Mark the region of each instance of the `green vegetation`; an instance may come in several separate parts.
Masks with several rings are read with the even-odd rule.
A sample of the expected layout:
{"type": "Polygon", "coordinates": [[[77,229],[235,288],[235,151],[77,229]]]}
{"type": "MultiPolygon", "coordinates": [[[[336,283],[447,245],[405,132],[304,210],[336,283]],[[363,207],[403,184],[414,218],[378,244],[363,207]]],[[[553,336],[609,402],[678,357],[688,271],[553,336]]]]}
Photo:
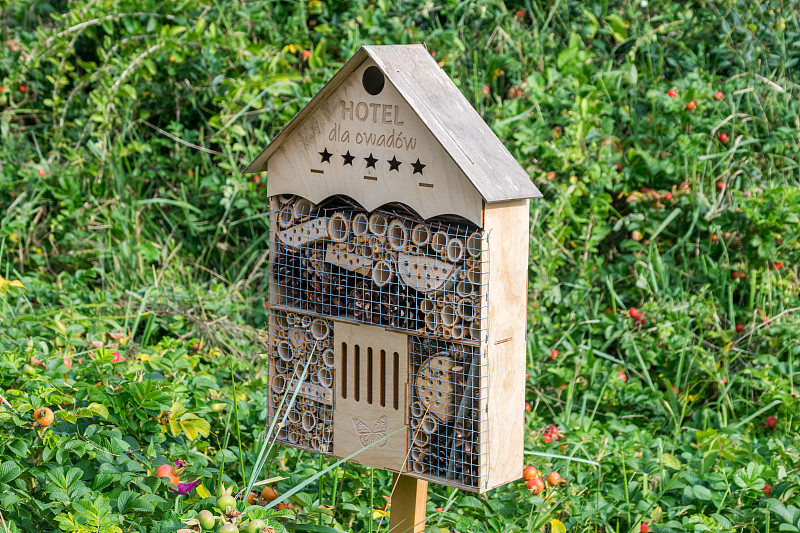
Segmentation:
{"type": "MultiPolygon", "coordinates": [[[[557,470],[567,483],[532,495],[520,481],[482,496],[431,486],[428,524],[431,531],[560,531],[560,522],[573,532],[800,531],[799,361],[800,107],[800,22],[796,3],[788,0],[590,1],[458,2],[341,2],[94,0],[0,0],[0,455],[0,532],[197,531],[198,511],[215,509],[222,487],[244,490],[265,437],[265,256],[267,237],[265,175],[256,180],[239,172],[362,43],[423,43],[530,173],[546,198],[532,204],[527,460],[545,474],[557,470]],[[156,478],[157,466],[177,461],[180,481],[201,483],[176,496],[169,478],[156,478]],[[34,424],[33,410],[46,405],[55,413],[53,425],[34,424]]],[[[290,531],[387,531],[388,473],[342,464],[291,496],[294,510],[237,505],[250,517],[290,531]]],[[[284,495],[331,463],[304,452],[275,448],[260,478],[279,477],[277,491],[284,495]]]]}

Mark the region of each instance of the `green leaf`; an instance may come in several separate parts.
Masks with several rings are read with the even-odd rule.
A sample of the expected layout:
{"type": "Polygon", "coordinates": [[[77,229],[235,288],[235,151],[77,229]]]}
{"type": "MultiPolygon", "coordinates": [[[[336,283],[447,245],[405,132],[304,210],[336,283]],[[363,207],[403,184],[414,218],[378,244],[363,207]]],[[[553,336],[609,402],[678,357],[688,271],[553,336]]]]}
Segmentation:
{"type": "Polygon", "coordinates": [[[664,453],[662,456],[662,461],[664,465],[668,468],[675,470],[680,470],[682,467],[682,463],[674,456],[672,454],[664,453]]]}
{"type": "Polygon", "coordinates": [[[180,420],[180,426],[190,440],[196,439],[198,435],[206,437],[210,434],[211,427],[209,422],[191,413],[185,413],[180,420]]]}
{"type": "Polygon", "coordinates": [[[13,461],[7,461],[0,465],[0,484],[7,484],[18,477],[22,473],[22,469],[13,461]]]}

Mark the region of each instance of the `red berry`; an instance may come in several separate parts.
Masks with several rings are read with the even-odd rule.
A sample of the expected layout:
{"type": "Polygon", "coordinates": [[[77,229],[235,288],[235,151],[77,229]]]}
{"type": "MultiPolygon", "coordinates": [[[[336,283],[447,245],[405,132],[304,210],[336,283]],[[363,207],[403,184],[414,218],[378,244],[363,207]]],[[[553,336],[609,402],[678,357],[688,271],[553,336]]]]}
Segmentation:
{"type": "Polygon", "coordinates": [[[689,190],[690,188],[689,184],[687,182],[683,181],[679,183],[679,188],[683,190],[689,190]]]}
{"type": "Polygon", "coordinates": [[[781,269],[784,264],[784,262],[782,261],[774,264],[776,270],[781,269]]]}
{"type": "Polygon", "coordinates": [[[715,232],[713,235],[712,233],[711,240],[712,242],[716,242],[717,238],[717,234],[715,232]]]}
{"type": "Polygon", "coordinates": [[[737,279],[739,276],[738,271],[734,271],[733,273],[732,271],[732,277],[733,279],[737,279]]]}
{"type": "Polygon", "coordinates": [[[763,489],[762,489],[766,496],[769,497],[771,496],[772,485],[768,483],[766,483],[763,489]]]}
{"type": "Polygon", "coordinates": [[[670,192],[666,192],[668,193],[664,193],[663,198],[668,201],[672,199],[672,196],[670,192]]]}
{"type": "Polygon", "coordinates": [[[560,434],[560,432],[559,428],[555,425],[551,425],[547,427],[547,432],[556,437],[560,434]]]}
{"type": "Polygon", "coordinates": [[[555,486],[562,482],[564,480],[563,479],[557,471],[553,471],[548,475],[547,480],[550,485],[555,486]]]}
{"type": "Polygon", "coordinates": [[[727,142],[728,138],[728,136],[727,134],[723,132],[718,135],[718,139],[722,142],[724,143],[727,142]]]}
{"type": "Polygon", "coordinates": [[[613,312],[611,308],[610,307],[606,307],[604,310],[605,313],[611,313],[613,312]]]}
{"type": "Polygon", "coordinates": [[[555,173],[551,171],[547,173],[547,177],[550,181],[551,180],[555,178],[555,173]]]}
{"type": "Polygon", "coordinates": [[[640,527],[640,533],[652,533],[652,531],[649,527],[648,525],[643,523],[640,527]]]}
{"type": "Polygon", "coordinates": [[[714,100],[717,101],[721,100],[724,96],[724,93],[720,91],[717,91],[714,95],[714,100]]]}
{"type": "Polygon", "coordinates": [[[45,174],[45,170],[41,168],[39,170],[38,168],[38,173],[40,176],[44,176],[45,174]]]}
{"type": "Polygon", "coordinates": [[[27,91],[27,87],[24,85],[20,85],[19,87],[19,91],[21,92],[25,92],[27,91]]]}
{"type": "Polygon", "coordinates": [[[766,420],[765,424],[766,424],[769,429],[774,429],[777,425],[777,421],[776,417],[772,416],[769,416],[766,420]]]}
{"type": "Polygon", "coordinates": [[[744,326],[741,324],[737,324],[735,327],[736,334],[737,333],[742,333],[744,329],[744,326]]]}
{"type": "Polygon", "coordinates": [[[724,181],[718,181],[716,184],[716,186],[718,190],[722,190],[725,188],[725,184],[724,181]]]}
{"type": "Polygon", "coordinates": [[[531,405],[527,402],[525,402],[524,407],[525,411],[531,412],[531,405]]]}
{"type": "Polygon", "coordinates": [[[744,279],[746,277],[746,273],[745,272],[741,272],[739,275],[740,280],[741,279],[744,279]]]}
{"type": "Polygon", "coordinates": [[[308,50],[303,50],[302,53],[303,58],[307,61],[310,57],[311,56],[311,52],[308,50]]]}
{"type": "Polygon", "coordinates": [[[646,324],[647,323],[647,319],[643,316],[640,317],[640,321],[642,324],[646,324]]]}
{"type": "Polygon", "coordinates": [[[526,13],[522,10],[518,10],[515,14],[516,18],[520,19],[524,18],[525,14],[526,13]]]}
{"type": "Polygon", "coordinates": [[[677,93],[676,89],[672,88],[671,89],[667,91],[668,96],[672,97],[673,98],[677,97],[677,93]]]}
{"type": "Polygon", "coordinates": [[[555,349],[554,348],[551,352],[550,357],[551,360],[555,360],[559,354],[559,352],[555,349]]]}
{"type": "Polygon", "coordinates": [[[629,313],[631,317],[636,318],[639,316],[639,312],[638,311],[635,307],[631,307],[629,310],[629,313]]]}
{"type": "Polygon", "coordinates": [[[686,110],[692,110],[696,108],[696,102],[695,100],[691,100],[686,106],[686,110]]]}
{"type": "Polygon", "coordinates": [[[524,468],[523,473],[523,478],[525,481],[529,481],[535,478],[539,477],[539,472],[533,465],[529,465],[524,468]]]}
{"type": "Polygon", "coordinates": [[[543,436],[542,440],[546,443],[550,443],[552,440],[551,434],[547,433],[543,436]]]}
{"type": "Polygon", "coordinates": [[[624,168],[622,164],[619,162],[615,163],[616,169],[619,173],[622,173],[624,168]]]}
{"type": "Polygon", "coordinates": [[[527,488],[534,494],[539,494],[545,490],[545,485],[541,478],[537,477],[527,481],[526,484],[527,488]]]}
{"type": "Polygon", "coordinates": [[[618,371],[618,377],[623,383],[627,381],[627,377],[625,373],[621,371],[618,371]]]}

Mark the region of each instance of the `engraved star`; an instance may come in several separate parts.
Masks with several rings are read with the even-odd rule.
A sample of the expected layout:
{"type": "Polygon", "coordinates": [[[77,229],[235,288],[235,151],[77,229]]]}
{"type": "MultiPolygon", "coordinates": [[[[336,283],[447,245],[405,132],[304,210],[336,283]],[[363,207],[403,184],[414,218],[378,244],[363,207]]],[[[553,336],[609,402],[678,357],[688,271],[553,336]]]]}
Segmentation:
{"type": "Polygon", "coordinates": [[[412,174],[420,173],[422,176],[423,172],[423,168],[427,165],[421,163],[418,158],[415,163],[412,163],[413,169],[414,169],[412,174]]]}
{"type": "Polygon", "coordinates": [[[323,152],[318,152],[321,156],[321,163],[326,163],[324,162],[330,163],[330,159],[333,154],[329,153],[325,147],[323,152]]]}
{"type": "Polygon", "coordinates": [[[375,165],[378,160],[377,159],[373,157],[372,153],[370,153],[369,157],[364,158],[367,163],[366,166],[368,168],[376,168],[375,165]]]}
{"type": "Polygon", "coordinates": [[[351,155],[349,151],[349,149],[346,154],[342,155],[342,156],[344,160],[343,165],[352,165],[353,159],[354,161],[355,156],[351,155]]]}
{"type": "Polygon", "coordinates": [[[390,166],[390,171],[395,170],[399,172],[399,167],[401,164],[401,162],[397,160],[395,156],[394,155],[392,160],[387,160],[390,166]]]}

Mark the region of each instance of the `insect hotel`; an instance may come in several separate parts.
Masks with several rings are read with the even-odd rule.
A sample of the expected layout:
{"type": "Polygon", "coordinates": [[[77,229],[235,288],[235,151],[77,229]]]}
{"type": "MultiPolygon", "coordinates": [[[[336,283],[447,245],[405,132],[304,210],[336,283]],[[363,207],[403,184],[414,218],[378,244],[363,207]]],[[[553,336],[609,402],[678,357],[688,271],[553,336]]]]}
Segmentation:
{"type": "Polygon", "coordinates": [[[529,199],[542,196],[524,171],[422,45],[362,47],[247,168],[246,172],[268,171],[267,190],[270,204],[269,329],[270,417],[279,416],[279,442],[336,458],[343,458],[370,446],[351,459],[362,464],[480,493],[519,478],[522,473],[529,199]],[[295,402],[285,410],[296,390],[295,402]]]}

